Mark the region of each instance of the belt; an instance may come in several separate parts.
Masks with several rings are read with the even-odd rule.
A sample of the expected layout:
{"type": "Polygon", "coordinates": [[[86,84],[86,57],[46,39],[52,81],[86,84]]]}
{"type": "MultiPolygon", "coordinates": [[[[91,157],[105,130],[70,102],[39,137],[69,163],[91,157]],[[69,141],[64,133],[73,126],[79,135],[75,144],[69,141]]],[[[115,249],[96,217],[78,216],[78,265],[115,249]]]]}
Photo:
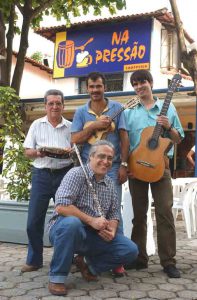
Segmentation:
{"type": "Polygon", "coordinates": [[[58,169],[46,168],[42,168],[42,170],[52,173],[56,173],[60,172],[58,173],[65,172],[66,172],[70,170],[74,165],[73,164],[69,165],[69,166],[58,169]]]}

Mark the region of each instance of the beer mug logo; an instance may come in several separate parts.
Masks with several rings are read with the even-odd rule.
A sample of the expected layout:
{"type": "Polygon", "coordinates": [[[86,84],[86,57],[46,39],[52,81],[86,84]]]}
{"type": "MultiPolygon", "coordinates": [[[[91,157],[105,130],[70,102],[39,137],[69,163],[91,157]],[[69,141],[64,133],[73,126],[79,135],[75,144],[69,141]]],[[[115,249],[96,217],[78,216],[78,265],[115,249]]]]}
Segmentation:
{"type": "Polygon", "coordinates": [[[87,67],[88,65],[92,63],[92,57],[89,53],[88,51],[83,51],[79,53],[76,56],[76,63],[77,61],[76,67],[79,68],[87,67]]]}
{"type": "Polygon", "coordinates": [[[82,55],[81,57],[79,54],[79,58],[76,59],[77,65],[77,67],[84,67],[88,66],[88,64],[92,63],[92,58],[88,51],[86,51],[84,51],[86,46],[87,45],[92,42],[94,38],[90,38],[86,43],[81,46],[76,47],[74,41],[72,40],[63,41],[59,43],[58,48],[56,59],[57,59],[57,64],[59,68],[68,68],[72,67],[74,60],[75,54],[75,50],[81,50],[81,53],[78,53],[82,55]],[[83,63],[80,61],[82,56],[84,56],[84,60],[83,63]],[[88,57],[85,58],[84,53],[86,54],[88,52],[88,57]]]}

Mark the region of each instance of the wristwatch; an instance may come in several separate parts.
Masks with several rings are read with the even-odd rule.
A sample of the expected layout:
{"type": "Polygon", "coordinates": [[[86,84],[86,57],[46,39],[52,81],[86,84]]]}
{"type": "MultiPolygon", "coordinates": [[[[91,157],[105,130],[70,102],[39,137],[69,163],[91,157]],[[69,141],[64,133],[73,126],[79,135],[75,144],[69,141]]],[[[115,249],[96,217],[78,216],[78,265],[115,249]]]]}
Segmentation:
{"type": "Polygon", "coordinates": [[[128,167],[128,163],[126,162],[121,162],[121,166],[123,166],[127,168],[128,167]]]}

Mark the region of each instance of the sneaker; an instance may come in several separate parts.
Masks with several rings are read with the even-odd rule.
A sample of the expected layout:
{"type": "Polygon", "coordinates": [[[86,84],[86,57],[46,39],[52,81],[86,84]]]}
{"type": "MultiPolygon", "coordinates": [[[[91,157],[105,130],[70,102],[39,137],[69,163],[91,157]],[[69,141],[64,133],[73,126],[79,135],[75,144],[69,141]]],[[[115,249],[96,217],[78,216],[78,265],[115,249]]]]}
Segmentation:
{"type": "Polygon", "coordinates": [[[163,271],[167,274],[169,278],[180,278],[181,276],[180,272],[179,271],[176,267],[175,265],[170,264],[163,268],[163,271]]]}
{"type": "Polygon", "coordinates": [[[135,270],[147,269],[148,267],[148,263],[138,262],[140,261],[134,261],[136,262],[132,262],[131,264],[124,265],[125,269],[128,270],[137,269],[135,270]]]}
{"type": "Polygon", "coordinates": [[[123,266],[120,266],[112,270],[112,276],[116,278],[122,277],[126,275],[126,274],[125,270],[123,266]]]}

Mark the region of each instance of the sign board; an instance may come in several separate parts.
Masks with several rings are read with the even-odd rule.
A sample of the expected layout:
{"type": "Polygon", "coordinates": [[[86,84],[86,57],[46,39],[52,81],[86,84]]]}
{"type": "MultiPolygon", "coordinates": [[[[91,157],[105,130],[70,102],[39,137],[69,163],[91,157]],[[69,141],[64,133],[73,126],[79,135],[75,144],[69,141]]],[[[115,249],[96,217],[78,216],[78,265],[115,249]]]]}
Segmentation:
{"type": "Polygon", "coordinates": [[[56,34],[53,78],[73,77],[84,76],[93,71],[98,71],[103,73],[126,72],[130,72],[139,69],[150,69],[150,47],[152,23],[152,19],[149,19],[141,21],[136,21],[120,23],[105,24],[74,30],[70,30],[67,32],[60,32],[56,34]]]}

